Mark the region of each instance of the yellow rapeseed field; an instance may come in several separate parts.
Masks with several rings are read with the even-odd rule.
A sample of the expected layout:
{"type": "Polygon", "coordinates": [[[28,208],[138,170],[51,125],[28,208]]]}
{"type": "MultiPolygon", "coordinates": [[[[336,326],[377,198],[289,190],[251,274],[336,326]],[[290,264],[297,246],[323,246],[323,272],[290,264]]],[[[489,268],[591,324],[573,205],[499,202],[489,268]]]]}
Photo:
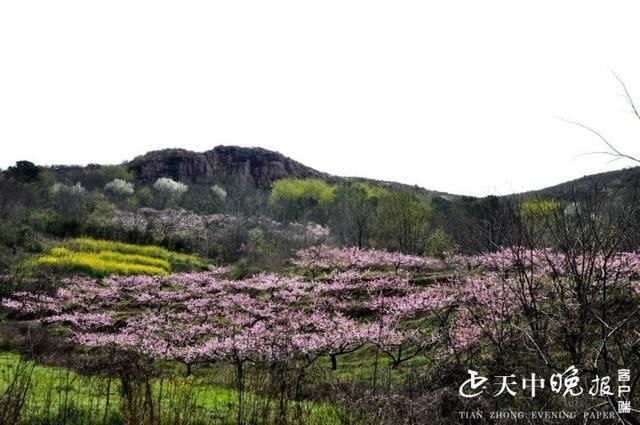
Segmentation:
{"type": "Polygon", "coordinates": [[[67,241],[61,246],[53,248],[47,254],[39,256],[31,260],[31,264],[36,267],[50,267],[61,271],[85,273],[97,277],[104,277],[112,274],[125,275],[163,275],[172,271],[172,265],[182,265],[201,266],[202,262],[197,256],[175,253],[161,247],[136,245],[118,242],[85,238],[77,238],[67,241]]]}

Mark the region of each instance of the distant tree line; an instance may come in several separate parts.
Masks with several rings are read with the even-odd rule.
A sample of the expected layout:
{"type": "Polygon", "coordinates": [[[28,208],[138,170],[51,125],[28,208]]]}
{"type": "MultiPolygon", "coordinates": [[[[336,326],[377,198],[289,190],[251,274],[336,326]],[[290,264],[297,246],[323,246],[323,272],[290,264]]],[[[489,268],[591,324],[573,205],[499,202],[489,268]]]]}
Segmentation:
{"type": "MultiPolygon", "coordinates": [[[[28,161],[20,161],[0,173],[0,265],[4,271],[19,257],[42,249],[42,245],[50,237],[61,238],[86,235],[125,240],[130,242],[161,243],[173,249],[192,250],[229,261],[236,261],[251,252],[253,257],[273,251],[273,235],[277,235],[277,252],[285,255],[287,246],[299,248],[307,236],[302,236],[316,225],[329,230],[329,241],[335,245],[388,250],[420,255],[441,256],[451,252],[469,253],[496,250],[515,239],[524,222],[539,231],[551,215],[570,214],[592,202],[584,192],[567,197],[543,198],[532,196],[487,197],[483,198],[431,196],[422,191],[376,183],[345,180],[331,184],[319,179],[280,179],[267,190],[256,187],[250,176],[236,176],[228,181],[208,185],[183,183],[164,176],[149,184],[138,183],[125,165],[76,167],[39,167],[28,161]],[[174,217],[191,217],[212,221],[207,216],[219,214],[227,219],[216,218],[215,235],[205,238],[201,234],[183,235],[174,229],[171,237],[155,240],[161,227],[132,231],[95,224],[116,223],[111,217],[135,216],[141,210],[144,217],[151,217],[145,211],[189,211],[191,214],[164,214],[162,221],[174,217]]],[[[633,186],[616,193],[603,189],[591,195],[608,201],[611,206],[628,204],[634,195],[633,186]]],[[[637,249],[640,242],[634,233],[625,237],[625,249],[637,249]]],[[[543,232],[535,232],[542,235],[536,244],[548,246],[555,242],[543,232]]],[[[316,230],[311,232],[324,235],[324,230],[316,230]]]]}

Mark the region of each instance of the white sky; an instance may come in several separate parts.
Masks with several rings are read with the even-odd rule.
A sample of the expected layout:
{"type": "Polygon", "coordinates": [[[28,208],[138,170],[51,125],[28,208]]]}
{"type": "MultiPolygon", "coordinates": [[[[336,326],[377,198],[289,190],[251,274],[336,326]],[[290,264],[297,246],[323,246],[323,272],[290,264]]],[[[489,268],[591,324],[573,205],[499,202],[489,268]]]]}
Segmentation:
{"type": "Polygon", "coordinates": [[[0,1],[0,168],[25,158],[40,164],[118,163],[155,148],[178,147],[204,152],[218,144],[256,146],[276,150],[314,168],[340,175],[353,175],[397,181],[455,193],[480,195],[535,189],[599,171],[633,165],[599,156],[575,156],[603,148],[595,136],[559,120],[558,116],[583,122],[601,131],[623,149],[640,156],[640,122],[634,119],[611,70],[618,72],[640,104],[640,10],[633,2],[545,1],[528,2],[460,1],[253,1],[49,1],[0,1]]]}

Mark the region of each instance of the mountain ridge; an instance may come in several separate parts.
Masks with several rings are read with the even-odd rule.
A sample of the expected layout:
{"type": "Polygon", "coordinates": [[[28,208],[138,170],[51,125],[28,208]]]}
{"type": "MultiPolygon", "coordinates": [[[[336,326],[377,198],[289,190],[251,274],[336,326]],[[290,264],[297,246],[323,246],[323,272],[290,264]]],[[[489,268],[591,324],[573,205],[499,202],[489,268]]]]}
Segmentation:
{"type": "Polygon", "coordinates": [[[361,177],[345,176],[337,176],[314,169],[288,157],[279,152],[257,147],[246,147],[219,145],[207,151],[197,152],[179,148],[155,150],[136,157],[125,164],[134,174],[138,182],[148,185],[160,177],[168,177],[184,183],[206,184],[227,183],[236,178],[250,178],[256,186],[263,189],[271,186],[274,181],[283,178],[318,178],[333,184],[342,181],[353,181],[374,183],[391,187],[406,188],[419,192],[450,199],[458,198],[461,196],[423,188],[419,186],[361,177]]]}
{"type": "MultiPolygon", "coordinates": [[[[269,188],[276,180],[284,178],[318,178],[334,184],[343,181],[366,182],[393,188],[404,188],[417,192],[449,200],[468,198],[482,199],[487,197],[449,193],[425,188],[420,186],[362,177],[333,175],[310,167],[279,152],[259,147],[244,147],[229,145],[219,145],[202,153],[180,148],[171,148],[150,151],[123,163],[134,175],[137,184],[151,184],[159,177],[168,177],[184,183],[202,185],[220,184],[224,185],[231,183],[236,179],[248,179],[257,187],[263,189],[269,188]]],[[[598,187],[616,190],[640,183],[640,167],[628,167],[623,169],[587,175],[543,188],[500,196],[498,197],[535,196],[565,198],[578,193],[585,193],[598,187]]],[[[88,169],[102,165],[90,164],[86,166],[58,165],[47,167],[62,174],[67,170],[88,169]]]]}

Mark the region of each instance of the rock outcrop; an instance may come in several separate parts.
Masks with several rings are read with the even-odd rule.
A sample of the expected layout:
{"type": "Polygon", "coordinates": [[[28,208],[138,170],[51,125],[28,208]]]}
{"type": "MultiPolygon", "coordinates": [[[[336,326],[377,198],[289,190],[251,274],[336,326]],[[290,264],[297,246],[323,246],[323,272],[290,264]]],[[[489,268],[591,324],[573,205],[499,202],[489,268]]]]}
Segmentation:
{"type": "Polygon", "coordinates": [[[192,184],[200,184],[227,183],[236,179],[248,179],[254,183],[256,187],[264,188],[270,187],[275,180],[288,177],[295,178],[320,178],[331,181],[331,176],[308,167],[279,153],[260,148],[248,148],[233,146],[218,146],[213,149],[202,153],[194,152],[182,149],[168,149],[150,152],[144,155],[137,157],[127,164],[139,182],[148,184],[153,182],[160,177],[169,177],[177,181],[192,184]]]}

